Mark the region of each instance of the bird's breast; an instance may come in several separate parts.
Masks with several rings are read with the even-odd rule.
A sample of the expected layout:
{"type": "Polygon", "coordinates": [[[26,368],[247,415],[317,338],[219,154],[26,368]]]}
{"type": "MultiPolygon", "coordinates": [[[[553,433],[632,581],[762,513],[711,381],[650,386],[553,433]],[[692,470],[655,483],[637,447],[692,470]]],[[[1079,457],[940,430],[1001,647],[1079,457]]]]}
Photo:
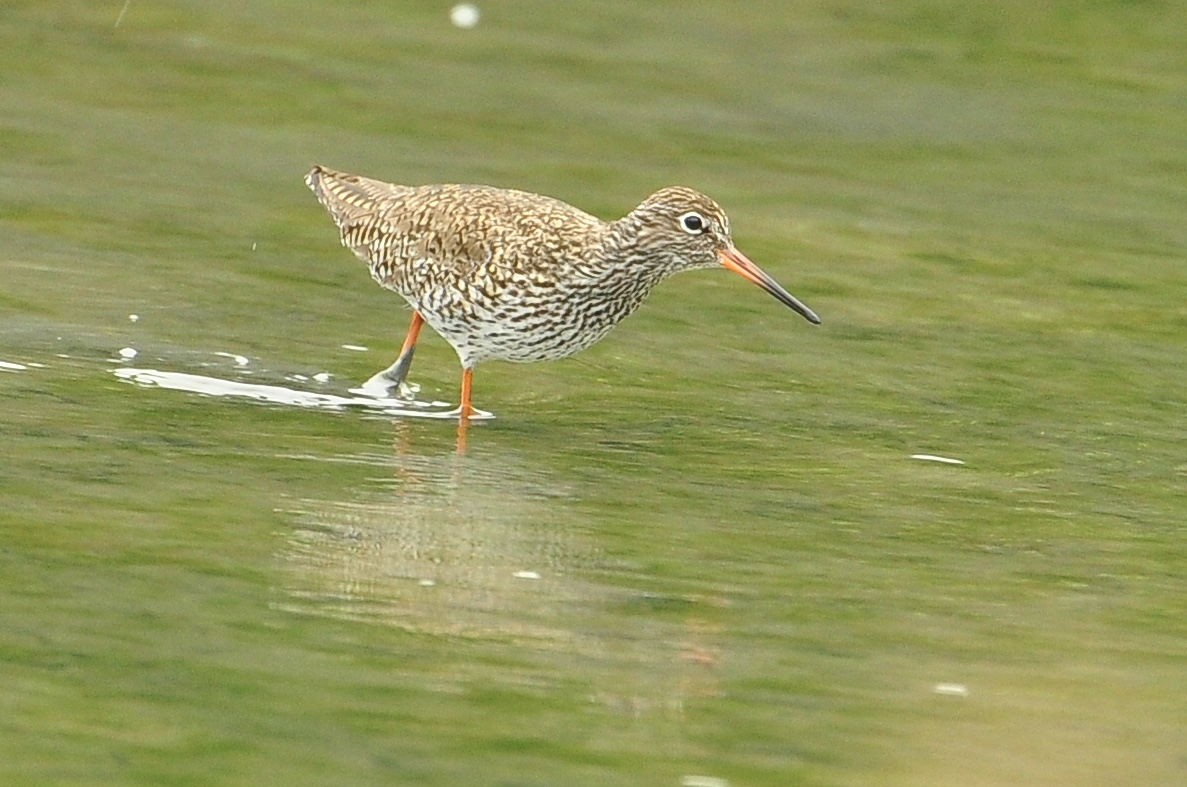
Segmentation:
{"type": "Polygon", "coordinates": [[[471,365],[489,360],[531,362],[563,358],[585,349],[603,338],[614,326],[637,308],[647,293],[526,273],[518,276],[485,278],[480,276],[457,281],[450,285],[428,289],[407,300],[458,352],[464,364],[471,365]]]}

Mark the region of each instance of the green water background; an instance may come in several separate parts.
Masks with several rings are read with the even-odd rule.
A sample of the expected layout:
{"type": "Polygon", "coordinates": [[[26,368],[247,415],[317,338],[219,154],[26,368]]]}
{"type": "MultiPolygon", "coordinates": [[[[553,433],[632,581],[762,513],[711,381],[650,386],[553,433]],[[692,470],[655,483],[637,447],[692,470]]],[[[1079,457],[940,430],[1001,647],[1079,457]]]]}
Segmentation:
{"type": "MultiPolygon", "coordinates": [[[[8,785],[678,785],[700,775],[741,785],[1179,785],[1187,782],[1187,540],[1184,536],[1187,307],[1187,5],[1170,2],[487,3],[474,30],[452,27],[446,3],[8,0],[0,9],[0,360],[27,368],[0,371],[0,777],[8,785]],[[824,317],[815,329],[736,276],[709,271],[673,278],[602,344],[564,363],[479,368],[474,402],[499,417],[475,428],[461,457],[448,424],[289,408],[133,386],[114,377],[121,347],[138,349],[137,366],[279,385],[327,371],[326,392],[343,393],[394,359],[407,316],[346,251],[300,179],[314,162],[399,182],[480,182],[544,192],[613,219],[657,187],[680,182],[710,192],[730,213],[738,246],[824,317]],[[910,459],[918,453],[961,458],[963,467],[910,459]]],[[[456,402],[459,373],[452,349],[426,334],[411,376],[429,396],[456,402]]]]}

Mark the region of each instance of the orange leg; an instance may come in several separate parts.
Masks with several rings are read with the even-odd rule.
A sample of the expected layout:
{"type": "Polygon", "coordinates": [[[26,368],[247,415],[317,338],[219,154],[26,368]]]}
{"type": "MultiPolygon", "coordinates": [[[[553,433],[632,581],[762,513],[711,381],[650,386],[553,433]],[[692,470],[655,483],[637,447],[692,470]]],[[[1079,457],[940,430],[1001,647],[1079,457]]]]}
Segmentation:
{"type": "Polygon", "coordinates": [[[411,364],[417,340],[424,321],[423,317],[418,312],[414,311],[411,323],[399,356],[392,366],[382,373],[384,378],[396,385],[403,383],[411,364]]]}
{"type": "Polygon", "coordinates": [[[401,350],[401,355],[412,352],[418,339],[419,333],[425,321],[418,311],[414,311],[413,317],[404,343],[401,350]]]}
{"type": "Polygon", "coordinates": [[[458,409],[459,419],[457,437],[457,450],[458,454],[465,454],[467,447],[467,433],[470,419],[474,412],[471,400],[472,378],[472,368],[463,368],[463,373],[461,395],[461,403],[458,409]]]}
{"type": "Polygon", "coordinates": [[[469,420],[475,412],[471,402],[472,378],[472,368],[464,368],[463,373],[461,393],[461,403],[459,409],[460,418],[464,422],[469,420]]]}

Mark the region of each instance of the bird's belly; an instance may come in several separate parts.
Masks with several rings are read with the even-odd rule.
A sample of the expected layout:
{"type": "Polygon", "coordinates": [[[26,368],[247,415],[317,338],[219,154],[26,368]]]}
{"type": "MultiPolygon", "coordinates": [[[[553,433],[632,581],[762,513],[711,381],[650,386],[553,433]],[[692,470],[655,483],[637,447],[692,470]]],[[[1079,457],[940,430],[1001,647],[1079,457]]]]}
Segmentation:
{"type": "Polygon", "coordinates": [[[458,317],[423,314],[427,322],[456,349],[464,364],[471,365],[491,360],[499,360],[523,363],[561,359],[585,349],[604,337],[613,325],[586,325],[530,318],[510,319],[468,319],[464,316],[458,317]]]}
{"type": "Polygon", "coordinates": [[[471,299],[436,302],[431,298],[409,299],[430,326],[455,348],[464,365],[470,366],[490,360],[499,360],[524,363],[560,359],[581,351],[603,338],[629,311],[616,304],[619,308],[602,307],[597,298],[579,297],[553,292],[550,297],[538,299],[527,297],[492,300],[471,299]]]}

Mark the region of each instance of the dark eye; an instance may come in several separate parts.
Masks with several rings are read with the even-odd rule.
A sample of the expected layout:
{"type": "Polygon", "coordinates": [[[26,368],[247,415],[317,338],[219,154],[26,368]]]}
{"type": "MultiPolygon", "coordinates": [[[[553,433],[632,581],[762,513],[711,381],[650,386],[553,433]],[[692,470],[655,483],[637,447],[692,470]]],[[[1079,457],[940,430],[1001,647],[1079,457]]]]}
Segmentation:
{"type": "Polygon", "coordinates": [[[681,216],[679,220],[681,228],[690,234],[700,234],[705,231],[707,224],[704,218],[697,212],[690,212],[681,216]]]}

